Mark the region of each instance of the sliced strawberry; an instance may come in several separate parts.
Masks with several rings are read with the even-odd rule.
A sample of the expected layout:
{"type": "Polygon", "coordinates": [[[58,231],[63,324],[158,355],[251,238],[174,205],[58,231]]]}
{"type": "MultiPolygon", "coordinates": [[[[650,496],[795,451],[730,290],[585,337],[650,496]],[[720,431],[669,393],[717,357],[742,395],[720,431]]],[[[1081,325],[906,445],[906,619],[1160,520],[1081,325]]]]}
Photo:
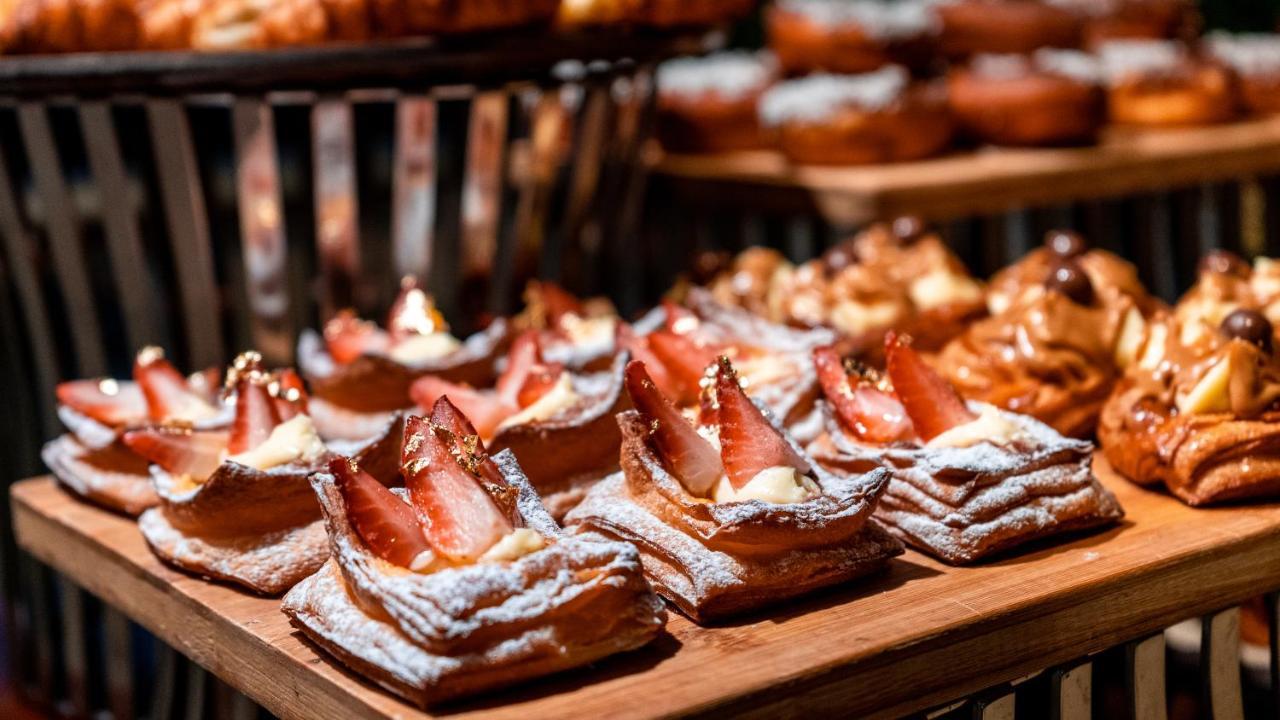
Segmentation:
{"type": "Polygon", "coordinates": [[[665,327],[667,331],[680,335],[687,335],[697,328],[700,323],[699,318],[689,309],[669,300],[663,300],[661,304],[665,314],[665,327]]]}
{"type": "Polygon", "coordinates": [[[136,383],[123,383],[109,379],[93,379],[64,382],[56,387],[56,396],[60,403],[106,425],[116,427],[144,421],[148,418],[148,408],[145,396],[136,383]]]}
{"type": "Polygon", "coordinates": [[[228,443],[228,433],[221,431],[198,431],[185,428],[161,427],[152,427],[126,432],[123,437],[124,443],[130,450],[174,475],[186,475],[197,478],[206,478],[221,464],[222,454],[228,443]]]}
{"type": "Polygon", "coordinates": [[[436,307],[431,296],[419,288],[416,279],[406,276],[401,282],[401,290],[389,313],[387,324],[388,331],[392,340],[397,341],[412,335],[427,335],[448,329],[443,317],[436,307]]]}
{"type": "Polygon", "coordinates": [[[324,325],[323,333],[330,356],[339,364],[348,364],[364,354],[385,352],[390,344],[390,338],[388,334],[377,327],[374,323],[358,318],[352,310],[346,309],[339,312],[324,325]]]}
{"type": "Polygon", "coordinates": [[[235,386],[235,415],[227,448],[229,453],[234,455],[251,450],[262,444],[281,421],[276,406],[276,398],[272,397],[267,376],[260,372],[256,371],[241,375],[235,386]]]}
{"type": "Polygon", "coordinates": [[[506,402],[513,404],[517,403],[518,395],[529,373],[541,360],[541,351],[537,331],[526,331],[515,338],[506,358],[507,364],[503,372],[496,381],[495,388],[499,396],[506,402]]]}
{"type": "Polygon", "coordinates": [[[515,524],[524,525],[516,506],[519,491],[506,481],[497,465],[488,454],[482,439],[468,418],[451,403],[448,397],[442,397],[433,405],[430,417],[431,423],[448,431],[454,438],[456,451],[475,467],[486,489],[504,512],[515,524]]]}
{"type": "Polygon", "coordinates": [[[517,395],[517,403],[522,408],[528,407],[540,399],[556,385],[564,371],[563,363],[551,363],[547,364],[539,363],[531,368],[517,395]]]}
{"type": "Polygon", "coordinates": [[[845,367],[839,354],[833,347],[828,346],[814,349],[813,359],[819,380],[825,396],[844,426],[860,439],[875,443],[888,443],[911,438],[914,430],[900,402],[892,394],[874,386],[871,382],[850,376],[845,367]]]}
{"type": "Polygon", "coordinates": [[[450,382],[435,376],[425,376],[415,381],[410,388],[410,396],[417,405],[425,411],[431,410],[440,398],[445,397],[472,421],[480,437],[490,438],[502,421],[519,410],[518,406],[514,402],[508,402],[492,391],[477,389],[464,384],[450,382]]]}
{"type": "Polygon", "coordinates": [[[455,442],[452,433],[419,417],[410,417],[406,422],[402,459],[402,472],[413,503],[425,526],[428,539],[437,550],[456,560],[474,560],[515,528],[482,485],[478,476],[460,463],[452,452],[455,442]]]}
{"type": "Polygon", "coordinates": [[[748,397],[739,384],[736,373],[726,358],[721,358],[716,377],[716,395],[719,408],[721,456],[729,481],[735,489],[741,488],[762,471],[774,467],[791,467],[802,473],[809,472],[809,466],[765,417],[748,397]]]}
{"type": "Polygon", "coordinates": [[[134,377],[145,397],[150,417],[158,421],[176,420],[193,421],[208,418],[217,414],[217,410],[199,393],[191,389],[187,381],[165,358],[160,348],[148,347],[138,353],[134,367],[134,377]]]}
{"type": "Polygon", "coordinates": [[[275,373],[274,383],[270,386],[273,390],[273,398],[276,412],[281,422],[287,421],[300,414],[308,414],[309,398],[302,380],[298,373],[291,368],[286,368],[275,373]]]}
{"type": "Polygon", "coordinates": [[[625,370],[625,383],[637,412],[650,428],[649,442],[670,473],[679,480],[690,493],[699,496],[706,496],[723,474],[722,463],[714,447],[696,431],[680,412],[658,389],[650,377],[644,364],[639,361],[630,361],[625,370]]]}
{"type": "Polygon", "coordinates": [[[329,469],[346,506],[347,516],[357,534],[374,555],[400,567],[411,568],[415,558],[432,549],[412,508],[374,478],[358,468],[353,460],[339,456],[330,461],[329,469]]]}
{"type": "Polygon", "coordinates": [[[680,406],[689,405],[697,401],[701,390],[701,382],[706,373],[706,369],[715,362],[717,355],[716,349],[699,344],[689,337],[666,330],[652,332],[647,338],[652,352],[666,369],[673,387],[678,389],[673,398],[680,406]]]}
{"type": "Polygon", "coordinates": [[[889,378],[919,437],[926,442],[949,429],[976,419],[976,415],[970,411],[953,386],[929,366],[918,353],[894,333],[886,334],[886,361],[889,378]]]}
{"type": "Polygon", "coordinates": [[[580,317],[584,315],[584,309],[581,301],[558,284],[548,281],[531,281],[529,291],[535,303],[540,303],[544,311],[546,323],[549,329],[557,327],[566,315],[576,315],[580,317]]]}
{"type": "Polygon", "coordinates": [[[666,397],[677,397],[680,393],[680,389],[665,366],[651,349],[648,337],[637,335],[628,323],[618,322],[615,329],[615,345],[618,349],[627,351],[631,359],[643,363],[653,382],[666,397]]]}

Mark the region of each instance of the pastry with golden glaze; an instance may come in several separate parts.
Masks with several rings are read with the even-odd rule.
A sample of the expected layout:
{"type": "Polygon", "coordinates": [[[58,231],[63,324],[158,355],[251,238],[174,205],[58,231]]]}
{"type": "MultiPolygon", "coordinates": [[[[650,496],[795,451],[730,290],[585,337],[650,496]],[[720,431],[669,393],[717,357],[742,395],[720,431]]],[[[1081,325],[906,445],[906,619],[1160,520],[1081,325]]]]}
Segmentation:
{"type": "Polygon", "coordinates": [[[622,372],[628,357],[625,351],[618,352],[603,371],[575,371],[560,363],[548,360],[540,344],[543,335],[530,329],[517,336],[506,359],[506,367],[492,387],[477,387],[432,376],[420,377],[409,390],[412,398],[424,412],[445,396],[473,420],[479,436],[495,452],[511,449],[554,517],[559,518],[580,499],[590,485],[617,469],[620,436],[612,416],[629,406],[622,388],[622,372]]]}
{"type": "Polygon", "coordinates": [[[912,546],[952,564],[966,564],[1045,537],[1113,523],[1124,515],[1114,496],[1099,483],[1090,470],[1094,448],[1091,442],[1066,438],[1039,421],[977,402],[966,403],[907,343],[892,335],[887,342],[887,373],[883,376],[862,366],[845,364],[833,348],[821,348],[813,354],[830,410],[826,432],[809,447],[818,463],[848,472],[883,463],[893,474],[874,516],[912,546]]]}
{"type": "Polygon", "coordinates": [[[1108,113],[1112,123],[1138,127],[1195,127],[1226,122],[1237,116],[1241,100],[1238,77],[1226,64],[1192,51],[1181,42],[1165,40],[1116,40],[1104,44],[1099,50],[1108,84],[1108,113]]]}
{"type": "Polygon", "coordinates": [[[1051,268],[1038,290],[1031,290],[1001,312],[977,322],[945,346],[934,363],[966,399],[976,400],[1039,419],[1064,435],[1083,438],[1092,434],[1102,405],[1123,370],[1133,360],[1146,323],[1140,306],[1129,295],[1095,289],[1089,275],[1075,259],[1064,259],[1051,268]]]}
{"type": "Polygon", "coordinates": [[[382,431],[391,415],[412,405],[409,389],[415,379],[430,375],[458,383],[486,385],[496,378],[495,362],[505,352],[510,341],[509,324],[500,318],[462,342],[453,336],[431,298],[410,278],[404,279],[384,329],[346,309],[327,322],[321,335],[307,329],[299,336],[298,364],[312,391],[311,414],[318,430],[325,439],[361,440],[382,431]]]}
{"type": "Polygon", "coordinates": [[[934,59],[940,22],[931,3],[923,0],[780,0],[769,7],[764,16],[769,43],[785,73],[799,75],[814,72],[855,73],[870,72],[891,63],[922,70],[934,59]]]}
{"type": "Polygon", "coordinates": [[[1172,494],[1191,506],[1280,495],[1280,362],[1274,351],[1274,332],[1270,322],[1256,310],[1236,308],[1214,325],[1192,313],[1163,315],[1152,322],[1139,358],[1128,370],[1103,410],[1098,436],[1109,461],[1124,476],[1141,485],[1164,484],[1172,494]]]}
{"type": "Polygon", "coordinates": [[[901,545],[869,519],[887,483],[888,470],[877,466],[854,472],[829,472],[820,467],[744,393],[728,359],[720,359],[715,380],[715,406],[711,417],[695,427],[657,388],[640,361],[627,368],[627,386],[637,409],[618,416],[623,433],[622,472],[599,483],[565,521],[576,533],[601,534],[636,544],[648,577],[660,593],[698,623],[751,610],[873,572],[902,551],[901,545]]]}
{"type": "Polygon", "coordinates": [[[407,493],[398,497],[345,458],[334,459],[328,473],[316,473],[311,481],[324,513],[331,558],[318,572],[285,595],[282,610],[309,639],[361,675],[421,707],[585,664],[644,645],[662,629],[667,613],[645,579],[635,547],[594,536],[566,536],[546,512],[510,451],[489,456],[463,416],[442,400],[429,419],[410,418],[403,467],[407,493]]]}
{"type": "Polygon", "coordinates": [[[132,381],[106,378],[67,381],[55,388],[58,401],[57,415],[69,432],[47,443],[42,450],[42,459],[62,485],[82,497],[134,517],[158,501],[148,473],[147,461],[120,442],[125,431],[153,425],[178,425],[209,429],[227,426],[232,415],[219,396],[219,373],[214,369],[185,378],[165,359],[161,349],[149,346],[137,354],[132,381]]]}
{"type": "MultiPolygon", "coordinates": [[[[148,459],[160,505],[141,513],[139,527],[152,550],[163,560],[195,574],[236,583],[265,595],[279,594],[318,569],[328,554],[319,508],[308,483],[308,475],[324,467],[334,453],[318,436],[307,413],[306,394],[281,382],[281,375],[263,372],[257,354],[245,354],[228,373],[229,399],[235,415],[230,430],[203,430],[186,427],[149,427],[126,432],[122,440],[133,452],[148,459]]],[[[388,482],[395,478],[403,423],[398,418],[388,423],[382,434],[360,445],[344,444],[337,448],[361,459],[370,472],[388,482]]]]}

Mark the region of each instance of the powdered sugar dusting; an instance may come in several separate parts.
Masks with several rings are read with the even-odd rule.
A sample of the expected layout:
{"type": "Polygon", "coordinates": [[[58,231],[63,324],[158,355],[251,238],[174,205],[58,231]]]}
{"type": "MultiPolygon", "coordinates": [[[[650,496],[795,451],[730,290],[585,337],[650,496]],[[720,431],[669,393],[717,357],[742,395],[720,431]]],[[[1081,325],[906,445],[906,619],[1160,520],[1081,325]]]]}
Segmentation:
{"type": "Polygon", "coordinates": [[[661,92],[693,96],[713,94],[726,99],[737,99],[762,91],[772,79],[776,71],[772,56],[768,54],[743,51],[728,51],[701,57],[681,57],[662,63],[657,70],[657,85],[661,92]]]}
{"type": "Polygon", "coordinates": [[[888,66],[874,72],[857,75],[835,75],[821,73],[777,84],[762,96],[759,106],[760,120],[767,126],[777,126],[790,122],[820,122],[849,107],[870,111],[886,109],[899,99],[908,86],[909,78],[905,70],[897,66],[888,66]]]}
{"type": "Polygon", "coordinates": [[[813,22],[828,26],[856,25],[867,36],[881,41],[900,40],[938,32],[942,25],[930,3],[916,0],[781,0],[776,4],[782,10],[801,15],[813,22]]]}
{"type": "Polygon", "coordinates": [[[1233,35],[1222,32],[1214,32],[1206,38],[1206,45],[1212,55],[1245,76],[1263,76],[1280,74],[1280,35],[1272,34],[1243,34],[1233,35]]]}
{"type": "Polygon", "coordinates": [[[1187,59],[1186,46],[1179,41],[1153,40],[1114,40],[1103,44],[1099,51],[1099,55],[1104,73],[1109,82],[1114,83],[1136,76],[1175,72],[1187,59]]]}
{"type": "Polygon", "coordinates": [[[1090,54],[1075,50],[1051,48],[1042,48],[1035,51],[1032,57],[1036,66],[1045,71],[1088,84],[1099,84],[1103,77],[1102,67],[1097,58],[1090,54]]]}

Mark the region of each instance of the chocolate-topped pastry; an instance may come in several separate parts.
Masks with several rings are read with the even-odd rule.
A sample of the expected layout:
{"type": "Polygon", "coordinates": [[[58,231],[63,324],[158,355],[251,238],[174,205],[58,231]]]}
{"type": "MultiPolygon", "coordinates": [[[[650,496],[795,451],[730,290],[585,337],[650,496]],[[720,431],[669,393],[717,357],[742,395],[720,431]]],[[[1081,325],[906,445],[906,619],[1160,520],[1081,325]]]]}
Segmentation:
{"type": "Polygon", "coordinates": [[[1173,309],[1186,343],[1190,344],[1198,336],[1225,327],[1225,320],[1236,310],[1244,309],[1257,311],[1268,321],[1273,330],[1280,317],[1280,265],[1271,259],[1260,257],[1251,265],[1234,253],[1224,250],[1213,250],[1200,261],[1197,281],[1173,309]]]}
{"type": "Polygon", "coordinates": [[[1094,293],[1091,281],[1088,276],[1078,264],[1069,260],[1059,264],[1052,269],[1045,283],[1047,290],[1060,293],[1080,305],[1088,306],[1094,303],[1094,293]]]}
{"type": "Polygon", "coordinates": [[[1232,312],[1223,319],[1221,326],[1222,332],[1229,338],[1243,340],[1257,346],[1265,352],[1271,353],[1273,344],[1273,331],[1271,323],[1259,311],[1247,309],[1239,309],[1232,312]]]}
{"type": "Polygon", "coordinates": [[[904,341],[896,337],[888,339],[886,376],[880,377],[843,366],[834,348],[820,348],[813,355],[829,410],[825,433],[808,447],[820,464],[847,469],[882,464],[892,471],[889,487],[876,510],[876,517],[908,543],[949,563],[971,563],[999,551],[1053,534],[1115,522],[1123,513],[1113,495],[1098,483],[1090,470],[1093,447],[1090,442],[1066,438],[1032,418],[976,402],[967,403],[904,341]]]}

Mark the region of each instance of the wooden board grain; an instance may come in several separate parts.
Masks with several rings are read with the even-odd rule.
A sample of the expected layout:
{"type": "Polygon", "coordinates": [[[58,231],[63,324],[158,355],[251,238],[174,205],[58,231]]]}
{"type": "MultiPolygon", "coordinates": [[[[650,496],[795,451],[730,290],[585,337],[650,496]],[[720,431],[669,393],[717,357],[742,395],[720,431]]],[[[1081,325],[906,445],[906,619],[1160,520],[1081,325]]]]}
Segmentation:
{"type": "MultiPolygon", "coordinates": [[[[897,717],[1152,633],[1176,621],[1229,606],[1280,585],[1280,504],[1193,511],[1165,495],[1132,486],[1099,467],[1105,482],[1116,491],[1129,514],[1122,526],[1037,547],[976,568],[949,568],[910,551],[879,577],[708,630],[673,615],[665,634],[646,649],[503,693],[437,710],[455,716],[651,717],[719,712],[760,716],[836,709],[852,717],[897,717]]],[[[18,544],[113,605],[276,714],[286,718],[421,717],[421,713],[349,674],[298,636],[278,610],[278,602],[193,578],[165,567],[150,554],[132,521],[79,502],[44,478],[17,483],[11,491],[18,544]]]]}
{"type": "Polygon", "coordinates": [[[739,152],[721,155],[665,155],[655,150],[649,156],[656,172],[697,203],[724,203],[793,212],[816,212],[838,226],[904,214],[917,214],[941,220],[1064,202],[1127,195],[1280,172],[1280,116],[1211,127],[1164,130],[1110,129],[1096,147],[1047,149],[984,148],[916,162],[854,167],[794,166],[774,151],[739,152]]]}

